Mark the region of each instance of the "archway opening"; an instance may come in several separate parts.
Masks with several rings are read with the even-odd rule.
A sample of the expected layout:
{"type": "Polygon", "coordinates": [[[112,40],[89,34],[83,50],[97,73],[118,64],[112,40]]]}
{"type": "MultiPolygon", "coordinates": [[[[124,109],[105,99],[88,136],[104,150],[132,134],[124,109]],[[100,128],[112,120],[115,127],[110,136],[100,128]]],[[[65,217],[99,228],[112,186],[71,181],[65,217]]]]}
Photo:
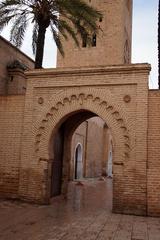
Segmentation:
{"type": "Polygon", "coordinates": [[[78,143],[75,149],[74,158],[75,172],[74,170],[75,175],[75,179],[82,179],[83,175],[83,163],[82,161],[83,157],[82,159],[83,152],[81,143],[78,143]]]}
{"type": "Polygon", "coordinates": [[[112,204],[112,169],[111,155],[113,155],[112,138],[111,131],[105,122],[98,116],[94,113],[86,110],[82,110],[73,113],[65,117],[61,123],[58,126],[52,137],[52,148],[50,148],[52,152],[53,160],[51,168],[51,192],[50,196],[53,197],[61,195],[68,195],[74,197],[73,194],[77,194],[77,190],[79,185],[83,194],[78,195],[89,194],[89,197],[88,201],[92,199],[92,194],[90,194],[94,189],[94,198],[96,198],[95,193],[100,194],[103,201],[107,200],[106,204],[111,210],[112,204]],[[87,190],[87,186],[91,190],[87,190]],[[76,187],[76,191],[72,190],[76,187]]]}

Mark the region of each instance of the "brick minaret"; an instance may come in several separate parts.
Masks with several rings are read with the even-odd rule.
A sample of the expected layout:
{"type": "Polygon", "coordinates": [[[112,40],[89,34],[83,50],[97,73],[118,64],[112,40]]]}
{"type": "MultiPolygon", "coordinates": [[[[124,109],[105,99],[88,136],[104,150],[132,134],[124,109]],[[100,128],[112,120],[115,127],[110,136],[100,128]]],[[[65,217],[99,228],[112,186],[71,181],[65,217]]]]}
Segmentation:
{"type": "Polygon", "coordinates": [[[103,19],[99,19],[99,27],[103,30],[99,32],[98,36],[93,36],[93,46],[89,47],[83,42],[81,42],[80,50],[76,47],[74,42],[70,38],[67,42],[66,39],[63,44],[65,52],[65,57],[63,58],[58,52],[57,63],[57,67],[73,67],[90,66],[107,65],[122,64],[126,64],[131,62],[131,46],[132,24],[132,0],[88,0],[88,3],[95,7],[103,13],[103,19]]]}

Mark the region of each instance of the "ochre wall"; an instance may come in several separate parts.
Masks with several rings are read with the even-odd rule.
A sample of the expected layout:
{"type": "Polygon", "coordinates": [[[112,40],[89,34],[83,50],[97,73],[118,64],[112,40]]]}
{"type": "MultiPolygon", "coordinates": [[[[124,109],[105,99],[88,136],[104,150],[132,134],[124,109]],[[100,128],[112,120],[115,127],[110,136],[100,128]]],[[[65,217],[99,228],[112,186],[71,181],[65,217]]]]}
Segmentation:
{"type": "Polygon", "coordinates": [[[85,120],[76,130],[74,134],[73,133],[71,148],[72,149],[71,152],[71,167],[70,178],[73,179],[74,179],[74,173],[75,169],[74,168],[75,152],[76,147],[78,144],[79,142],[82,146],[83,155],[82,158],[83,164],[84,166],[85,159],[85,155],[86,137],[87,123],[85,120]]]}
{"type": "Polygon", "coordinates": [[[148,213],[149,215],[160,216],[160,91],[158,90],[150,90],[149,93],[149,101],[148,122],[148,165],[147,176],[148,186],[147,193],[148,209],[148,213]]]}
{"type": "Polygon", "coordinates": [[[34,68],[34,64],[33,60],[26,55],[18,49],[11,44],[6,40],[0,36],[0,95],[4,95],[7,94],[7,86],[9,79],[7,68],[6,69],[7,65],[8,64],[14,61],[14,60],[18,60],[24,64],[30,69],[32,69],[34,68]]]}
{"type": "Polygon", "coordinates": [[[96,177],[101,176],[102,172],[102,168],[103,152],[103,130],[104,120],[103,122],[100,118],[98,123],[98,117],[94,117],[88,121],[88,126],[87,143],[86,162],[86,167],[85,176],[88,177],[96,177]]]}
{"type": "MultiPolygon", "coordinates": [[[[113,153],[114,151],[113,146],[112,135],[111,131],[106,124],[105,126],[104,124],[103,133],[103,153],[102,170],[102,174],[103,176],[107,176],[108,174],[108,161],[110,157],[110,151],[112,154],[112,162],[113,160],[113,153]]],[[[112,167],[112,174],[113,172],[113,165],[112,167]]]]}
{"type": "Polygon", "coordinates": [[[71,165],[71,179],[73,179],[74,173],[74,159],[75,149],[79,142],[82,146],[83,150],[83,177],[92,178],[101,176],[103,172],[103,162],[104,160],[105,169],[106,171],[106,167],[108,158],[108,151],[107,153],[108,148],[109,140],[108,141],[109,136],[107,132],[104,132],[104,125],[105,123],[101,118],[97,117],[93,117],[82,123],[76,130],[72,138],[72,155],[71,160],[72,158],[71,165]]]}
{"type": "Polygon", "coordinates": [[[24,106],[24,96],[1,96],[0,99],[0,141],[1,145],[0,150],[0,196],[13,197],[17,197],[19,182],[20,159],[21,143],[22,130],[23,126],[24,106]]]}

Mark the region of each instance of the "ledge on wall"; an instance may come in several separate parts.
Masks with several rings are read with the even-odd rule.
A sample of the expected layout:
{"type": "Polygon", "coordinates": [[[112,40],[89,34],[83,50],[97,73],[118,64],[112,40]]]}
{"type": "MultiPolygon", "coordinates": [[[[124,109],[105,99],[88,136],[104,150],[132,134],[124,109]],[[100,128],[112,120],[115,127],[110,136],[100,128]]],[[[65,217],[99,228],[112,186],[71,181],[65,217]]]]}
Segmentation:
{"type": "Polygon", "coordinates": [[[110,72],[111,74],[116,73],[117,75],[117,72],[121,73],[121,72],[125,73],[137,71],[140,72],[148,72],[148,74],[151,70],[151,65],[147,63],[141,63],[139,64],[133,64],[117,65],[97,66],[86,67],[82,67],[62,68],[55,68],[43,69],[39,69],[28,71],[26,73],[27,76],[30,77],[34,76],[39,77],[46,75],[53,75],[51,76],[58,75],[64,75],[62,74],[69,75],[91,75],[89,74],[95,75],[93,74],[100,75],[105,73],[109,74],[110,72]]]}

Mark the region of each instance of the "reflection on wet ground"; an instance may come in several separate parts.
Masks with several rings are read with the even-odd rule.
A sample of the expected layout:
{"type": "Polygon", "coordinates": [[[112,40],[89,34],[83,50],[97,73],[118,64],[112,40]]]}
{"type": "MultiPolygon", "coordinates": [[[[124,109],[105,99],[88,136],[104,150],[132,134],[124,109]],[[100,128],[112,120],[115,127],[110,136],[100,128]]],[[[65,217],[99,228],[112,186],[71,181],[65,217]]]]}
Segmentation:
{"type": "Polygon", "coordinates": [[[88,179],[78,182],[71,182],[69,188],[68,200],[68,204],[73,210],[74,211],[84,212],[89,211],[93,212],[97,209],[104,209],[109,212],[111,212],[112,208],[112,179],[106,179],[100,178],[98,179],[88,179]]]}
{"type": "Polygon", "coordinates": [[[112,179],[89,179],[81,182],[83,183],[75,182],[70,182],[68,196],[67,200],[61,197],[57,197],[52,200],[52,204],[47,206],[32,205],[30,204],[13,201],[0,201],[0,240],[160,240],[160,219],[156,218],[150,218],[134,216],[129,216],[111,213],[112,203],[112,179]]]}

